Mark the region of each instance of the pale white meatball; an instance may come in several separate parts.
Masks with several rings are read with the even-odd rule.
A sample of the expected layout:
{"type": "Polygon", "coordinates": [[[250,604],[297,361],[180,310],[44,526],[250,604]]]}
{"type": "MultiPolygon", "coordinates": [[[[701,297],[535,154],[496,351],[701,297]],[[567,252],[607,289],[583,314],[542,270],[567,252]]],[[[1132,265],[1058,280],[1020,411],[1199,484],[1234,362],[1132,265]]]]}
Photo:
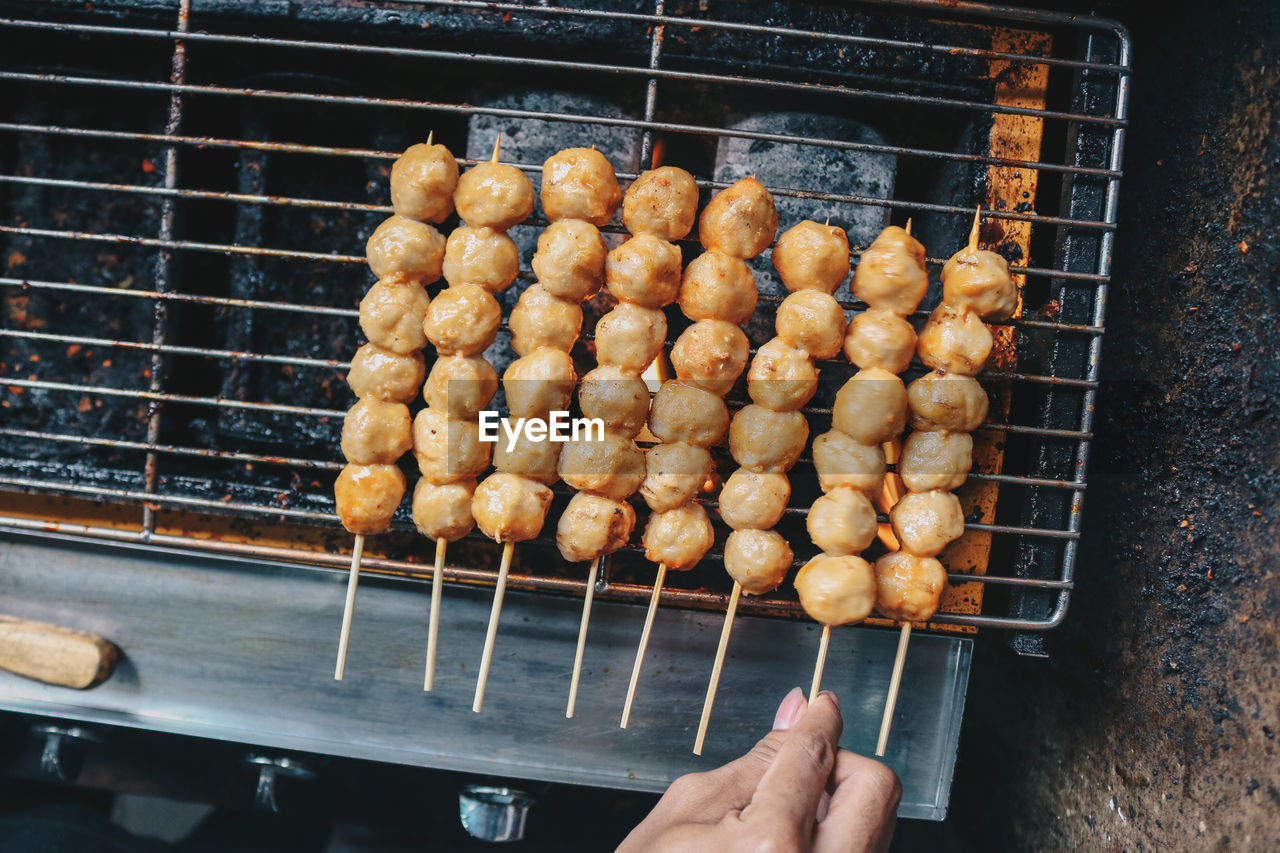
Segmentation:
{"type": "Polygon", "coordinates": [[[747,373],[749,396],[757,404],[776,411],[798,411],[812,398],[818,387],[818,373],[812,361],[804,351],[795,349],[779,338],[774,338],[759,349],[747,373]]]}
{"type": "Polygon", "coordinates": [[[589,223],[574,218],[551,223],[538,238],[536,251],[532,259],[532,268],[540,284],[552,295],[570,302],[581,302],[593,296],[603,286],[607,247],[598,229],[589,223]]]}
{"type": "Polygon", "coordinates": [[[785,472],[793,466],[803,450],[808,437],[808,423],[799,411],[777,412],[758,405],[750,405],[739,411],[733,419],[729,433],[729,443],[732,454],[742,467],[761,472],[785,472]]]}
{"type": "Polygon", "coordinates": [[[964,531],[964,518],[958,498],[953,493],[934,490],[926,492],[911,492],[901,498],[890,511],[890,519],[903,551],[920,556],[936,556],[951,542],[960,537],[964,531]]]}
{"type": "Polygon", "coordinates": [[[649,562],[665,564],[668,570],[681,571],[691,569],[701,560],[714,542],[714,530],[702,506],[694,502],[663,512],[655,512],[649,518],[641,539],[649,562]]]}
{"type": "Polygon", "coordinates": [[[600,365],[611,365],[636,375],[644,371],[661,351],[665,339],[667,326],[665,316],[662,311],[627,302],[620,302],[596,323],[595,344],[597,360],[600,365]]]}
{"type": "Polygon", "coordinates": [[[533,284],[522,293],[509,318],[513,350],[520,355],[528,355],[542,347],[549,347],[566,352],[570,351],[581,330],[583,313],[579,303],[562,300],[550,294],[539,284],[533,284]]]}
{"type": "Polygon", "coordinates": [[[698,189],[692,176],[684,170],[668,165],[641,174],[627,189],[623,204],[623,222],[628,231],[634,234],[648,233],[668,241],[676,241],[686,236],[692,228],[697,213],[698,189]]]}
{"type": "Polygon", "coordinates": [[[907,439],[897,463],[897,470],[907,488],[915,493],[933,490],[950,491],[960,487],[965,481],[972,464],[972,437],[966,432],[936,431],[914,431],[907,439]]]}
{"type": "Polygon", "coordinates": [[[910,322],[886,309],[872,308],[854,316],[850,322],[844,342],[844,353],[852,363],[862,369],[879,368],[894,374],[903,373],[909,366],[916,347],[916,333],[910,322]]]}
{"type": "Polygon", "coordinates": [[[881,308],[905,317],[915,311],[928,286],[928,279],[925,267],[925,251],[923,245],[897,226],[888,226],[862,254],[855,272],[852,287],[853,295],[873,308],[881,308]]]}
{"type": "Polygon", "coordinates": [[[512,418],[546,418],[551,411],[567,411],[577,379],[572,360],[566,352],[549,348],[543,348],[512,362],[503,374],[503,386],[505,390],[508,409],[512,418]]]}
{"type": "Polygon", "coordinates": [[[439,279],[441,275],[446,239],[431,225],[394,215],[380,223],[366,243],[366,255],[371,272],[380,279],[396,276],[421,284],[428,284],[439,279]]]}
{"type": "Polygon", "coordinates": [[[778,216],[773,198],[766,188],[752,176],[740,180],[717,194],[704,209],[699,219],[699,239],[707,250],[717,250],[738,258],[747,259],[757,256],[773,242],[778,223],[778,216]]]}
{"type": "Polygon", "coordinates": [[[413,420],[413,452],[423,477],[429,482],[441,484],[476,478],[489,465],[493,443],[480,441],[478,423],[471,421],[449,420],[442,411],[424,407],[413,420]]]}
{"type": "Polygon", "coordinates": [[[534,207],[534,192],[530,180],[517,167],[498,163],[486,162],[478,164],[460,177],[454,195],[454,200],[459,217],[467,224],[476,227],[489,227],[504,231],[528,217],[534,207]]]}
{"type": "Polygon", "coordinates": [[[719,442],[729,427],[729,416],[723,400],[717,395],[682,381],[669,381],[664,383],[653,399],[649,414],[648,428],[660,441],[668,443],[682,442],[704,447],[709,447],[719,442]]]}
{"type": "Polygon", "coordinates": [[[877,560],[874,567],[877,587],[876,610],[888,618],[906,621],[926,621],[935,614],[947,585],[947,574],[941,563],[933,557],[923,557],[898,551],[885,554],[877,560]]]}
{"type": "Polygon", "coordinates": [[[859,371],[838,391],[833,408],[833,426],[863,445],[879,445],[899,435],[905,426],[907,418],[907,392],[901,380],[895,375],[879,368],[868,368],[859,371]]]}
{"type": "Polygon", "coordinates": [[[739,467],[724,484],[719,495],[719,512],[723,520],[733,529],[768,529],[774,527],[783,516],[791,493],[789,477],[780,473],[761,473],[739,467]]]}
{"type": "Polygon", "coordinates": [[[913,429],[924,431],[948,431],[971,432],[979,427],[986,418],[989,403],[986,392],[973,377],[935,371],[920,377],[911,383],[907,390],[910,409],[910,424],[913,429]]]}
{"type": "Polygon", "coordinates": [[[775,531],[769,530],[748,529],[732,531],[726,542],[724,552],[724,566],[729,575],[740,584],[744,593],[750,595],[761,595],[773,591],[782,583],[794,560],[794,554],[784,538],[775,531]]]}
{"type": "Polygon", "coordinates": [[[516,244],[505,232],[488,227],[476,227],[463,225],[455,229],[448,238],[442,267],[444,277],[451,285],[468,284],[478,285],[493,293],[498,293],[515,281],[519,271],[519,253],[516,244]]]}
{"type": "Polygon", "coordinates": [[[584,376],[579,387],[579,406],[584,417],[601,420],[606,430],[634,438],[644,426],[649,414],[650,396],[646,383],[636,376],[615,366],[601,365],[584,376]]]}
{"type": "Polygon", "coordinates": [[[844,340],[845,318],[843,310],[839,304],[830,294],[815,290],[802,290],[788,296],[779,306],[775,318],[775,326],[778,337],[794,348],[805,352],[813,359],[829,359],[839,353],[844,340]]]}
{"type": "Polygon", "coordinates": [[[421,478],[415,487],[412,500],[412,514],[415,525],[421,534],[431,540],[457,541],[473,529],[474,521],[471,512],[471,500],[477,484],[475,480],[466,480],[445,484],[433,484],[421,478]]]}
{"type": "Polygon", "coordinates": [[[834,292],[847,277],[850,269],[850,253],[847,235],[843,229],[836,226],[819,224],[805,219],[781,234],[772,252],[772,262],[787,288],[792,291],[815,290],[828,294],[834,292]]]}
{"type": "Polygon", "coordinates": [[[471,508],[476,524],[485,535],[499,542],[518,542],[536,538],[541,531],[553,496],[551,490],[541,483],[512,474],[498,472],[491,475],[477,486],[472,499],[471,508]]]}
{"type": "Polygon", "coordinates": [[[392,464],[412,447],[411,424],[408,407],[401,403],[384,402],[371,397],[361,399],[349,410],[343,423],[341,442],[341,449],[348,462],[359,464],[392,464]]]}
{"type": "Polygon", "coordinates": [[[459,420],[474,420],[483,409],[489,404],[497,390],[498,378],[495,370],[483,356],[440,356],[433,365],[424,387],[424,396],[429,407],[447,414],[449,418],[459,420]]]}
{"type": "Polygon", "coordinates": [[[994,341],[992,333],[973,311],[958,310],[945,303],[934,310],[919,337],[918,350],[922,361],[932,369],[972,376],[981,372],[991,351],[994,341]]]}
{"type": "Polygon", "coordinates": [[[501,309],[493,295],[478,285],[463,284],[447,288],[431,301],[423,326],[425,334],[441,355],[479,355],[495,341],[501,318],[501,309]]]}
{"type": "Polygon", "coordinates": [[[671,351],[671,363],[678,378],[720,396],[727,394],[743,371],[749,355],[749,342],[739,326],[720,320],[701,320],[688,327],[678,338],[671,351]]]}
{"type": "Polygon", "coordinates": [[[712,470],[712,461],[709,452],[704,448],[684,443],[658,444],[645,453],[645,464],[646,476],[640,488],[641,495],[652,509],[659,512],[669,510],[695,499],[712,470]]]}
{"type": "Polygon", "coordinates": [[[411,219],[439,224],[454,211],[453,195],[459,176],[458,165],[452,153],[444,145],[419,143],[409,147],[393,164],[390,177],[391,201],[396,214],[411,219]]]}
{"type": "Polygon", "coordinates": [[[589,561],[618,550],[627,544],[636,523],[635,511],[629,504],[594,495],[579,492],[573,496],[558,522],[556,541],[562,555],[570,562],[589,561]]]}
{"type": "Polygon", "coordinates": [[[680,291],[682,255],[678,247],[650,234],[638,234],[611,251],[606,258],[606,284],[611,294],[618,300],[634,302],[649,308],[660,308],[671,303],[680,291]]]}
{"type": "Polygon", "coordinates": [[[685,269],[678,298],[679,305],[685,315],[694,320],[722,320],[737,325],[746,321],[752,314],[757,304],[758,292],[752,272],[744,260],[719,252],[707,251],[695,258],[685,269]]]}
{"type": "Polygon", "coordinates": [[[603,154],[592,148],[571,148],[559,151],[546,160],[543,167],[540,196],[544,212],[549,220],[570,219],[584,220],[596,226],[608,224],[623,197],[613,168],[603,154]]]}
{"type": "Polygon", "coordinates": [[[951,257],[942,268],[943,301],[960,311],[973,311],[983,320],[998,321],[1010,318],[1017,311],[1018,289],[1009,272],[1007,260],[1001,255],[981,249],[973,250],[964,249],[951,257]]]}
{"type": "Polygon", "coordinates": [[[406,478],[397,466],[388,464],[365,465],[347,464],[336,478],[334,489],[337,513],[345,529],[354,534],[374,535],[386,531],[407,487],[406,478]]]}
{"type": "Polygon", "coordinates": [[[806,525],[812,542],[824,552],[833,556],[857,554],[869,547],[876,537],[878,530],[876,510],[866,495],[850,488],[840,488],[818,498],[812,505],[806,520],[806,525]]]}
{"type": "Polygon", "coordinates": [[[845,487],[869,494],[877,493],[881,489],[886,470],[886,460],[884,451],[880,445],[867,445],[859,443],[847,434],[838,430],[832,430],[816,438],[813,443],[813,458],[820,486],[826,493],[845,487]]]}
{"type": "Polygon", "coordinates": [[[645,478],[645,465],[644,454],[630,438],[606,431],[598,440],[577,439],[564,444],[557,470],[560,477],[566,483],[579,491],[597,494],[620,501],[635,493],[645,478]]]}
{"type": "Polygon", "coordinates": [[[801,604],[809,616],[821,624],[832,627],[860,622],[870,614],[876,602],[876,582],[872,566],[860,557],[851,555],[837,556],[821,555],[812,559],[799,570],[794,582],[801,604]]]}
{"type": "Polygon", "coordinates": [[[500,430],[497,442],[493,444],[493,465],[497,471],[518,475],[550,485],[558,481],[557,467],[561,451],[565,445],[559,442],[531,439],[525,431],[520,431],[513,441],[500,430]]]}
{"type": "Polygon", "coordinates": [[[359,308],[359,323],[368,341],[398,354],[404,354],[422,349],[426,342],[423,324],[430,302],[425,290],[418,284],[397,279],[376,282],[361,301],[359,308]]]}
{"type": "Polygon", "coordinates": [[[426,370],[421,352],[413,352],[401,355],[369,343],[361,346],[353,357],[348,374],[348,383],[355,395],[360,398],[371,397],[382,401],[408,403],[415,399],[421,388],[426,370]]]}

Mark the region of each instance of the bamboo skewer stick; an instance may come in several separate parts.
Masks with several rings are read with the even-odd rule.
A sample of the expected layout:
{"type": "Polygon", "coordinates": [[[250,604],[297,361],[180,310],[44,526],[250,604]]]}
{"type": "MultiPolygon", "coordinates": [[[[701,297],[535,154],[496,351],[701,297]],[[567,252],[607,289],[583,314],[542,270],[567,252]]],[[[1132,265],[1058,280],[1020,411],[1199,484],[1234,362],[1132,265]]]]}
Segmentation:
{"type": "Polygon", "coordinates": [[[694,755],[701,755],[727,648],[734,618],[742,590],[741,584],[735,580],[726,610],[725,619],[706,695],[693,750],[694,755]]]}
{"type": "Polygon", "coordinates": [[[359,577],[360,566],[365,538],[363,534],[356,534],[354,540],[351,564],[345,601],[343,618],[340,635],[340,639],[334,676],[335,680],[341,681],[344,677],[350,632],[359,577]]]}
{"type": "Polygon", "coordinates": [[[658,568],[644,625],[637,649],[620,724],[621,728],[625,729],[628,725],[635,694],[648,642],[658,606],[665,579],[667,568],[665,563],[660,563],[658,568]]]}
{"type": "Polygon", "coordinates": [[[447,540],[442,538],[436,541],[436,552],[432,583],[427,655],[423,689],[428,692],[433,690],[437,652],[437,648],[443,567],[445,562],[447,540]]]}
{"type": "Polygon", "coordinates": [[[815,665],[808,701],[813,702],[819,691],[827,655],[831,631],[830,626],[824,625],[821,634],[820,643],[815,665]]]}
{"type": "Polygon", "coordinates": [[[902,625],[884,712],[875,754],[878,758],[885,755],[890,729],[899,691],[912,624],[905,621],[902,625]]]}
{"type": "Polygon", "coordinates": [[[600,557],[596,557],[591,564],[588,576],[571,680],[570,689],[566,710],[565,718],[572,718],[574,712],[579,683],[592,602],[600,563],[600,557]]]}
{"type": "Polygon", "coordinates": [[[472,709],[476,714],[481,711],[496,638],[497,629],[506,585],[514,550],[515,542],[507,542],[504,546],[490,616],[472,709]]]}

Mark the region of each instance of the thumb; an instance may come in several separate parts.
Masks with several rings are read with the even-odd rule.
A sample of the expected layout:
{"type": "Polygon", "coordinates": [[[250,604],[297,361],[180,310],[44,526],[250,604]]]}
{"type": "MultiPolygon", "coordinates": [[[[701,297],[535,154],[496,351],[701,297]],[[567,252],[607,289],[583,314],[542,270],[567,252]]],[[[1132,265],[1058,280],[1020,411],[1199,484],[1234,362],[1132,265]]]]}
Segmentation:
{"type": "Polygon", "coordinates": [[[808,703],[801,688],[796,687],[784,697],[776,712],[772,730],[741,757],[705,774],[709,781],[714,781],[729,808],[741,809],[751,802],[760,780],[772,764],[793,725],[804,716],[808,703]]]}

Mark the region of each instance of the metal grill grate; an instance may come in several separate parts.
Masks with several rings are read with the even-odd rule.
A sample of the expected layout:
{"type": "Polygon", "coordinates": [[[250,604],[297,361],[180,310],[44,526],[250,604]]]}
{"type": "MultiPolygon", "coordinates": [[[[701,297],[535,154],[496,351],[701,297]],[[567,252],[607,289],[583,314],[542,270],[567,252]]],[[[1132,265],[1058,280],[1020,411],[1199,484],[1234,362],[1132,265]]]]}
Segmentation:
{"type": "MultiPolygon", "coordinates": [[[[665,4],[615,2],[593,10],[502,3],[291,4],[288,15],[248,14],[235,3],[185,1],[159,9],[126,3],[50,4],[44,21],[0,17],[10,45],[0,68],[0,223],[6,267],[0,281],[0,491],[0,528],[341,568],[346,562],[331,505],[339,426],[350,399],[341,376],[358,342],[355,303],[370,281],[361,251],[367,235],[386,213],[386,173],[397,152],[434,129],[438,140],[463,153],[478,122],[550,122],[571,146],[604,129],[635,136],[635,163],[615,163],[624,183],[657,152],[694,172],[707,195],[720,186],[711,154],[724,140],[745,140],[756,150],[797,145],[860,157],[891,158],[897,179],[885,193],[835,192],[822,176],[771,185],[787,227],[816,205],[871,213],[881,225],[914,217],[934,274],[962,239],[974,207],[1029,179],[1032,191],[988,212],[983,240],[1004,250],[1024,280],[1024,314],[1010,322],[1004,365],[981,378],[998,402],[984,427],[996,463],[977,467],[967,487],[993,499],[965,524],[983,558],[952,569],[952,580],[984,585],[936,618],[937,624],[1045,629],[1062,620],[1072,585],[1120,181],[1129,67],[1128,37],[1114,22],[964,3],[878,2],[843,9],[774,5],[746,20],[748,5],[709,1],[668,15],[665,4]],[[725,116],[755,104],[862,122],[880,138],[732,125],[725,116]],[[116,524],[32,510],[11,495],[34,493],[139,507],[141,518],[116,524]],[[581,91],[580,113],[488,97],[528,86],[581,91]],[[1039,155],[1009,157],[1001,126],[1010,119],[1034,123],[1039,155]],[[1022,105],[1030,68],[1044,103],[1022,105]],[[604,92],[624,108],[592,111],[604,92]]],[[[546,539],[528,545],[510,581],[514,587],[582,594],[583,580],[546,539]]],[[[403,510],[381,556],[365,557],[368,570],[420,577],[430,552],[403,510]]],[[[698,571],[670,579],[663,603],[718,607],[727,584],[715,549],[698,571]]],[[[626,601],[646,598],[642,554],[633,546],[606,562],[598,594],[626,601]]],[[[476,534],[452,551],[447,579],[491,583],[497,554],[476,534]]],[[[817,486],[807,456],[793,474],[796,498],[782,524],[805,559],[804,514],[817,486]]],[[[743,601],[743,611],[802,616],[793,595],[743,601]]],[[[806,411],[818,436],[831,418],[820,396],[806,411]]],[[[849,366],[822,362],[824,384],[839,386],[849,366]]],[[[768,323],[779,296],[763,286],[760,311],[768,323]]],[[[540,160],[521,165],[536,181],[540,160]]],[[[844,287],[842,305],[861,310],[844,287]]]]}

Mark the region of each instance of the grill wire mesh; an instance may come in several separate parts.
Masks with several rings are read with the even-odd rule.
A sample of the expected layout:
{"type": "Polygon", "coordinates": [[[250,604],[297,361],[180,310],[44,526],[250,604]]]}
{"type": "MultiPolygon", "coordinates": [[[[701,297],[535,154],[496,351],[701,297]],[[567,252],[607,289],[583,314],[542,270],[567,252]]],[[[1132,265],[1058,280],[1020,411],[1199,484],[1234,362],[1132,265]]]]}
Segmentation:
{"type": "MultiPolygon", "coordinates": [[[[584,9],[497,3],[363,4],[357,7],[296,3],[282,16],[263,6],[184,1],[180,4],[48,4],[39,20],[0,17],[9,49],[0,63],[0,235],[5,263],[0,288],[0,505],[0,528],[341,568],[349,543],[331,510],[348,359],[359,343],[356,302],[372,280],[363,260],[363,240],[390,211],[386,178],[396,153],[432,131],[468,165],[498,131],[536,184],[541,162],[530,136],[554,136],[552,148],[621,142],[626,156],[613,158],[623,184],[656,159],[694,171],[705,199],[739,175],[723,175],[726,149],[783,167],[761,177],[779,200],[783,228],[826,210],[862,248],[882,225],[912,220],[930,255],[931,293],[915,318],[918,326],[938,299],[936,277],[942,261],[963,244],[975,204],[989,202],[1002,175],[1034,180],[1032,193],[985,214],[983,244],[1004,252],[1023,281],[1023,315],[1008,323],[1006,361],[980,378],[997,402],[983,428],[997,464],[976,466],[965,488],[1000,496],[988,514],[971,513],[965,535],[989,538],[989,560],[949,567],[953,580],[980,583],[981,607],[944,607],[937,624],[1045,629],[1062,620],[1072,586],[1119,187],[1129,68],[1127,36],[1107,21],[963,4],[875,3],[837,9],[779,4],[615,2],[584,9]],[[125,524],[74,522],[22,510],[30,493],[125,506],[140,516],[125,524]],[[1039,156],[1008,156],[993,131],[1010,119],[1036,122],[1039,156]],[[1031,107],[998,96],[1028,70],[1043,76],[1044,102],[1031,107]],[[784,167],[804,161],[844,163],[837,171],[784,167]]],[[[569,493],[562,484],[544,538],[519,546],[512,587],[582,594],[583,567],[566,565],[553,547],[554,522],[569,493]]],[[[392,533],[369,545],[368,570],[421,578],[433,548],[413,531],[405,502],[392,533]]],[[[695,572],[669,578],[664,604],[718,607],[728,586],[717,545],[695,572]]],[[[597,594],[625,601],[645,598],[651,571],[634,545],[606,561],[597,594]]],[[[795,470],[793,503],[781,525],[802,561],[814,552],[802,525],[817,484],[807,453],[795,470]]],[[[498,553],[476,533],[451,549],[447,579],[491,583],[498,553]]],[[[834,360],[822,363],[824,389],[807,410],[813,437],[830,428],[830,396],[851,370],[834,360]]],[[[780,292],[765,259],[752,347],[767,340],[780,292]]],[[[743,601],[743,611],[803,617],[787,583],[776,595],[743,601]]],[[[531,281],[528,248],[545,222],[537,214],[522,228],[522,275],[503,308],[531,281]]],[[[590,367],[590,318],[577,357],[590,367]]],[[[844,285],[836,295],[849,311],[862,310],[844,285]]],[[[671,341],[685,322],[671,309],[671,341]]]]}

